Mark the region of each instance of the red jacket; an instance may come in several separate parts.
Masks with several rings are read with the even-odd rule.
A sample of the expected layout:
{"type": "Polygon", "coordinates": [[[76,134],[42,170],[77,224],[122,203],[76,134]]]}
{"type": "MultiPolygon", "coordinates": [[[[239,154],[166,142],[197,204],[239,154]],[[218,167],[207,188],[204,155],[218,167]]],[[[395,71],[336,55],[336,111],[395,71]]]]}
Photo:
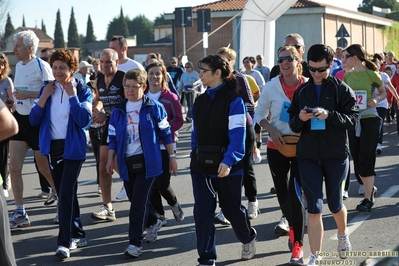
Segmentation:
{"type": "Polygon", "coordinates": [[[172,136],[173,142],[176,142],[176,137],[174,133],[180,129],[183,125],[184,122],[182,112],[182,108],[179,100],[176,94],[172,93],[171,91],[167,89],[163,89],[159,98],[158,101],[163,104],[164,107],[168,115],[168,119],[167,119],[170,125],[172,133],[172,136]]]}
{"type": "MultiPolygon", "coordinates": [[[[399,74],[394,74],[391,79],[391,83],[398,93],[399,95],[399,74]]],[[[390,105],[392,102],[396,102],[396,101],[392,94],[388,89],[387,92],[387,100],[390,105]]]]}

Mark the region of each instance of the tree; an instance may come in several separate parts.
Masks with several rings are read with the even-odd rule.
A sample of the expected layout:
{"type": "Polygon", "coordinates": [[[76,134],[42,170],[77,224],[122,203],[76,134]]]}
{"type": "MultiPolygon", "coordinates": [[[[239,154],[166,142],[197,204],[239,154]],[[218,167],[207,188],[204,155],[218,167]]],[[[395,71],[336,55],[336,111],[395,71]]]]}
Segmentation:
{"type": "Polygon", "coordinates": [[[60,10],[58,9],[56,17],[56,22],[54,34],[54,48],[65,48],[64,34],[63,33],[61,22],[60,10]]]}
{"type": "Polygon", "coordinates": [[[42,18],[41,26],[41,30],[45,33],[46,33],[46,27],[42,18]]]}
{"type": "Polygon", "coordinates": [[[144,17],[146,16],[141,14],[137,16],[134,19],[129,22],[129,31],[132,35],[136,35],[137,37],[137,45],[144,45],[142,44],[153,42],[154,38],[153,27],[153,22],[146,17],[144,17]]]}
{"type": "Polygon", "coordinates": [[[129,19],[125,17],[124,18],[122,6],[121,8],[119,17],[113,19],[108,25],[107,36],[106,35],[107,40],[111,40],[113,36],[117,35],[118,36],[125,36],[123,37],[129,36],[129,32],[128,25],[129,19]]]}
{"type": "Polygon", "coordinates": [[[162,13],[156,17],[154,21],[154,26],[169,25],[173,24],[172,23],[172,20],[167,20],[164,18],[165,14],[166,13],[162,13]]]}
{"type": "Polygon", "coordinates": [[[81,41],[80,43],[79,35],[77,30],[76,19],[75,21],[73,6],[71,9],[71,13],[69,25],[68,30],[68,47],[81,47],[81,41]]]}
{"type": "Polygon", "coordinates": [[[23,14],[22,27],[26,27],[25,23],[25,19],[23,14]]]}
{"type": "Polygon", "coordinates": [[[94,34],[93,24],[91,18],[90,14],[89,16],[88,14],[87,28],[86,32],[85,43],[92,42],[96,41],[96,36],[94,34]]]}
{"type": "Polygon", "coordinates": [[[399,3],[395,0],[363,0],[362,4],[358,7],[358,11],[366,13],[372,14],[372,7],[374,6],[382,8],[390,8],[392,12],[393,11],[399,11],[399,3]]]}
{"type": "Polygon", "coordinates": [[[4,35],[4,39],[5,39],[9,36],[10,36],[13,31],[14,33],[14,29],[15,30],[13,25],[11,21],[11,19],[9,13],[7,13],[7,19],[5,27],[4,35]]]}

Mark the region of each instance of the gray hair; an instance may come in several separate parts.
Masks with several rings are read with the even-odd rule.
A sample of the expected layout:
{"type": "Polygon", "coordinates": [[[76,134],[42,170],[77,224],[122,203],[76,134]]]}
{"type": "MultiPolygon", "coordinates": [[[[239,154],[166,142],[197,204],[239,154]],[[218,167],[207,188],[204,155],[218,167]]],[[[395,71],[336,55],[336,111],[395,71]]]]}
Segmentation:
{"type": "Polygon", "coordinates": [[[103,50],[101,54],[106,53],[107,53],[111,55],[111,59],[115,61],[119,59],[118,57],[118,53],[114,50],[110,48],[107,48],[103,50]]]}
{"type": "Polygon", "coordinates": [[[297,38],[298,40],[298,44],[305,46],[303,45],[305,45],[303,37],[297,33],[291,33],[287,35],[284,40],[284,45],[285,43],[285,41],[289,38],[297,38]]]}
{"type": "Polygon", "coordinates": [[[21,31],[14,35],[14,42],[16,42],[21,37],[26,48],[29,46],[32,46],[32,54],[35,55],[37,51],[39,42],[39,38],[36,35],[32,30],[28,30],[24,31],[21,31]]]}

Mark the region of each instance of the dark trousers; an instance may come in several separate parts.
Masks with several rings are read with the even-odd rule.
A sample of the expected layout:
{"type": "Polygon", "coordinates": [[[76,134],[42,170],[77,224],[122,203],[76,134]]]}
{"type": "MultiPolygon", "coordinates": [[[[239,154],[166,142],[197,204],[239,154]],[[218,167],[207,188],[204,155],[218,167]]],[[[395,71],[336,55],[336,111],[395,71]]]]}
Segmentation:
{"type": "Polygon", "coordinates": [[[191,91],[183,92],[184,98],[186,99],[187,107],[187,117],[191,118],[192,117],[191,112],[191,108],[193,104],[194,100],[194,92],[193,90],[191,91]]]}
{"type": "Polygon", "coordinates": [[[192,182],[194,197],[194,216],[197,240],[197,249],[199,256],[198,262],[201,264],[213,264],[217,257],[216,248],[214,219],[216,204],[216,199],[218,196],[220,205],[226,218],[230,221],[234,231],[238,239],[241,243],[249,243],[256,237],[256,233],[252,228],[248,217],[246,208],[241,205],[242,181],[242,175],[233,176],[229,176],[222,178],[209,178],[204,175],[191,171],[192,182]]]}
{"type": "Polygon", "coordinates": [[[243,159],[244,175],[243,181],[245,190],[245,195],[248,199],[249,202],[255,202],[257,194],[257,188],[255,174],[253,167],[253,151],[255,140],[255,132],[253,126],[247,126],[246,128],[245,151],[245,155],[243,159]]]}
{"type": "Polygon", "coordinates": [[[49,193],[50,189],[50,185],[46,178],[45,177],[39,170],[35,156],[34,157],[34,161],[36,170],[39,176],[39,181],[41,189],[41,191],[48,193],[49,193]]]}
{"type": "Polygon", "coordinates": [[[89,128],[89,135],[93,150],[94,158],[95,156],[96,166],[96,176],[97,184],[99,184],[99,162],[100,150],[102,134],[104,129],[104,127],[99,127],[101,128],[89,128]]]}
{"type": "Polygon", "coordinates": [[[84,160],[66,160],[62,158],[56,158],[49,156],[50,169],[58,197],[58,206],[59,228],[58,240],[57,241],[58,246],[63,246],[69,248],[70,244],[71,238],[85,238],[85,232],[83,229],[81,221],[79,205],[77,197],[78,177],[84,160]]]}
{"type": "Polygon", "coordinates": [[[0,265],[9,266],[16,266],[16,264],[14,252],[12,240],[10,231],[9,218],[7,210],[7,203],[5,199],[3,189],[0,189],[0,209],[1,207],[0,214],[0,265]]]}
{"type": "MultiPolygon", "coordinates": [[[[387,114],[388,110],[386,108],[382,107],[377,107],[376,109],[379,116],[384,121],[385,118],[387,114]]],[[[382,144],[383,140],[383,126],[381,126],[379,132],[378,143],[381,144],[382,144]]]]}
{"type": "Polygon", "coordinates": [[[3,188],[6,189],[6,184],[5,182],[8,175],[8,163],[9,145],[9,139],[5,139],[5,140],[0,141],[0,174],[3,181],[3,188]]]}
{"type": "Polygon", "coordinates": [[[139,247],[143,246],[143,234],[146,229],[147,228],[157,223],[157,218],[152,207],[150,203],[150,198],[156,179],[156,177],[146,179],[145,173],[141,173],[137,174],[129,173],[129,180],[124,182],[124,186],[130,203],[129,220],[129,244],[139,247]]]}
{"type": "Polygon", "coordinates": [[[276,191],[279,204],[282,211],[289,223],[290,227],[293,227],[294,231],[295,241],[299,241],[302,245],[303,241],[304,229],[304,208],[302,202],[302,197],[301,182],[297,157],[288,158],[283,155],[277,150],[267,148],[267,157],[269,166],[276,191]]]}
{"type": "Polygon", "coordinates": [[[167,202],[169,206],[174,206],[177,202],[177,198],[175,193],[173,189],[170,184],[170,179],[171,177],[169,169],[169,153],[165,150],[161,150],[162,161],[162,165],[163,173],[157,177],[153,191],[150,198],[151,204],[155,211],[156,212],[161,215],[164,215],[165,212],[163,207],[161,195],[167,202]]]}

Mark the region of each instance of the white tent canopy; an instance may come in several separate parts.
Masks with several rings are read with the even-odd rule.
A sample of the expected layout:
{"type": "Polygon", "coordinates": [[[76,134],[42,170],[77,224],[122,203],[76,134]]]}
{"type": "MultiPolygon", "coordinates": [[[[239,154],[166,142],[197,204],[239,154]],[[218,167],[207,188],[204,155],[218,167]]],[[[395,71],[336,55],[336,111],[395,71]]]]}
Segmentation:
{"type": "Polygon", "coordinates": [[[270,68],[275,65],[274,57],[275,45],[275,20],[278,18],[296,2],[296,0],[248,0],[244,8],[241,20],[240,54],[239,62],[241,63],[243,58],[247,56],[254,56],[258,54],[263,54],[265,58],[265,64],[269,66],[270,68]]]}

